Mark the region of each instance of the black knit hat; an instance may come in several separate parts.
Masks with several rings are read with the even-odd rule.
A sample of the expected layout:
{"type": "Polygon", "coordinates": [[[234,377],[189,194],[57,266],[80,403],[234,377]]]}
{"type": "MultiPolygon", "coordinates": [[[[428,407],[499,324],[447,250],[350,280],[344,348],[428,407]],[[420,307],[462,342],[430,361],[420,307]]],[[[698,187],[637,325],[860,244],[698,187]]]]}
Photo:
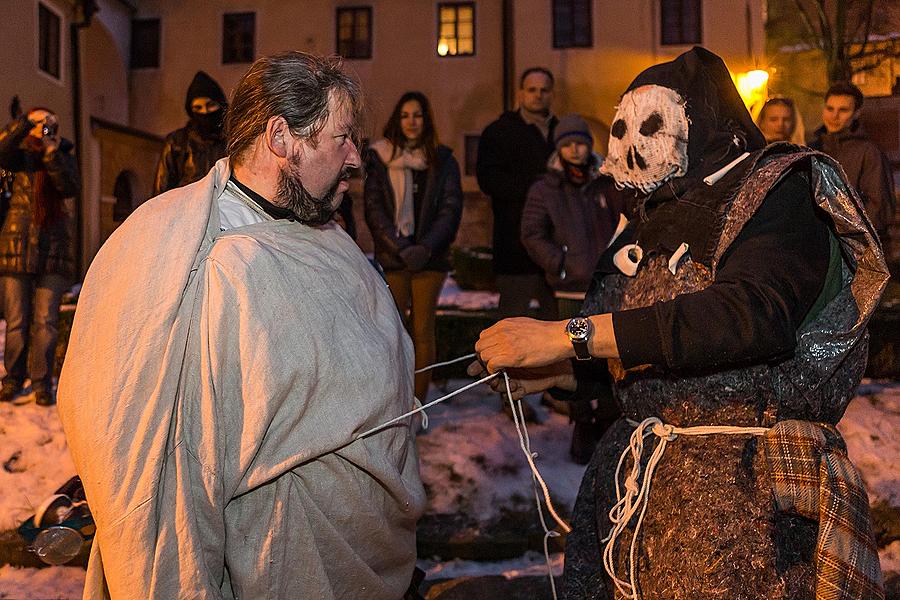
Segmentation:
{"type": "Polygon", "coordinates": [[[203,71],[198,71],[189,86],[187,91],[185,103],[185,109],[189,117],[192,116],[191,103],[196,98],[203,97],[207,97],[219,103],[224,110],[227,104],[227,97],[216,81],[203,71]]]}
{"type": "Polygon", "coordinates": [[[579,115],[574,113],[565,116],[560,119],[554,130],[554,142],[556,149],[570,141],[579,141],[584,143],[591,147],[593,146],[593,137],[586,121],[579,115]]]}

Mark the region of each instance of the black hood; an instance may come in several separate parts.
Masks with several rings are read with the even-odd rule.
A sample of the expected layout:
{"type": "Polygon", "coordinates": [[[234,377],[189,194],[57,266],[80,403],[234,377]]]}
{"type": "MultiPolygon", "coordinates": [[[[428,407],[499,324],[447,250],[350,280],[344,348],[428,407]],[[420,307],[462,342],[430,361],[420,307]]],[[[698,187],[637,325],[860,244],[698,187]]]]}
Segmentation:
{"type": "Polygon", "coordinates": [[[198,71],[189,86],[187,91],[185,103],[185,109],[189,117],[193,116],[191,108],[191,104],[194,99],[200,97],[207,97],[219,103],[224,111],[227,104],[227,99],[222,89],[216,81],[203,71],[198,71]]]}
{"type": "Polygon", "coordinates": [[[685,108],[689,123],[688,146],[688,168],[684,179],[693,180],[704,177],[726,165],[744,152],[752,152],[766,146],[765,139],[752,119],[735,87],[725,63],[720,57],[701,47],[696,47],[671,61],[650,67],[638,75],[625,92],[647,85],[658,85],[676,91],[686,102],[685,108]]]}

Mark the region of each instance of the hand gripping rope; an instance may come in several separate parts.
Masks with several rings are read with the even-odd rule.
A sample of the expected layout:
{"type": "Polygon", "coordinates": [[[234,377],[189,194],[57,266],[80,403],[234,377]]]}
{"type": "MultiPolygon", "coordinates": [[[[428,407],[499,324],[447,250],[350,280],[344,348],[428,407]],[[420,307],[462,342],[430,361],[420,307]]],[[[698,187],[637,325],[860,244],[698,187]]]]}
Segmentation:
{"type": "MultiPolygon", "coordinates": [[[[560,536],[557,531],[549,529],[541,505],[541,494],[548,511],[555,522],[567,533],[571,532],[571,527],[559,516],[552,503],[549,490],[534,461],[538,454],[531,450],[521,399],[513,401],[508,376],[504,370],[489,375],[428,403],[423,405],[416,399],[416,408],[384,423],[359,434],[355,439],[363,438],[380,431],[394,424],[472,388],[502,375],[505,383],[507,398],[511,406],[514,424],[519,438],[520,446],[532,472],[533,489],[540,522],[544,533],[543,545],[553,599],[558,599],[549,554],[549,538],[560,536]],[[537,492],[540,487],[541,493],[537,492]]],[[[417,373],[475,358],[476,354],[472,353],[452,360],[434,364],[415,371],[417,373]]],[[[423,427],[427,427],[427,417],[423,412],[423,427]]]]}

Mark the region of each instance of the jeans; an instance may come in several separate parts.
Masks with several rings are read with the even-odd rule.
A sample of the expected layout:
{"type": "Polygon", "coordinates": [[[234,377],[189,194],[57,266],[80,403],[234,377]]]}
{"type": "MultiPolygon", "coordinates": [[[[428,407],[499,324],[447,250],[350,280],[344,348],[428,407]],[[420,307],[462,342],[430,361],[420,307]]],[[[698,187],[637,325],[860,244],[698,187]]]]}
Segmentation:
{"type": "MultiPolygon", "coordinates": [[[[436,306],[447,273],[435,271],[424,271],[413,273],[407,270],[386,272],[385,277],[402,319],[414,343],[415,357],[415,368],[419,369],[435,363],[436,351],[435,326],[436,306]]],[[[425,402],[431,380],[431,371],[415,374],[415,395],[420,401],[425,402]]]]}
{"type": "Polygon", "coordinates": [[[3,385],[19,387],[30,374],[33,391],[51,391],[51,378],[53,371],[58,333],[59,308],[62,295],[68,287],[66,277],[54,274],[41,275],[0,275],[0,299],[7,324],[4,358],[6,375],[3,379],[3,385]]]}

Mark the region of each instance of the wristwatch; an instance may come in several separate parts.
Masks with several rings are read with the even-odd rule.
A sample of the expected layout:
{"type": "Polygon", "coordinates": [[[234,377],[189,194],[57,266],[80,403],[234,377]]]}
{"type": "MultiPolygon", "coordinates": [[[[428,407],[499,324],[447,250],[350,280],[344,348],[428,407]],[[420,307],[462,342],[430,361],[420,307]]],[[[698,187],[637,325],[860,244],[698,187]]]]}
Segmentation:
{"type": "Polygon", "coordinates": [[[593,331],[593,327],[590,320],[582,317],[576,317],[569,320],[566,326],[566,333],[574,348],[577,361],[590,360],[592,357],[589,352],[588,344],[593,331]]]}

